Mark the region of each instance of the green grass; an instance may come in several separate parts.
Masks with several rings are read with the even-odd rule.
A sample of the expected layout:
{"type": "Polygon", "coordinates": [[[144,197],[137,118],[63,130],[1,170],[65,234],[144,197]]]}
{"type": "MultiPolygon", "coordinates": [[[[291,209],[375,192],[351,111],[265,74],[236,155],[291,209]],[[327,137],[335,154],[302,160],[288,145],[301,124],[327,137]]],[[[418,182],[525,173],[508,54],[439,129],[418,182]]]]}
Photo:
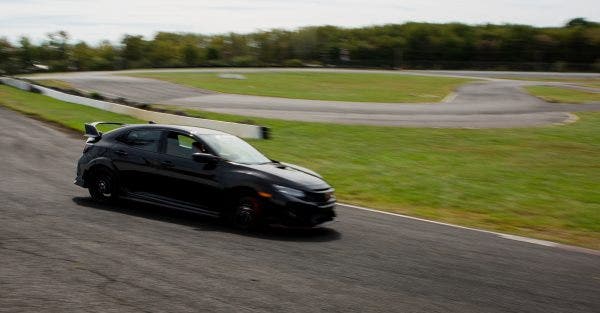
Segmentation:
{"type": "Polygon", "coordinates": [[[548,86],[526,86],[525,88],[529,93],[542,99],[549,102],[566,103],[581,103],[600,102],[600,93],[595,93],[572,89],[558,87],[548,86]]]}
{"type": "Polygon", "coordinates": [[[226,93],[303,99],[367,102],[386,102],[401,103],[436,102],[440,101],[458,86],[471,80],[459,78],[435,77],[394,74],[353,73],[284,72],[258,73],[242,73],[247,78],[242,80],[220,78],[218,73],[204,73],[163,72],[153,73],[125,74],[131,76],[159,79],[179,84],[226,93]]]}
{"type": "MultiPolygon", "coordinates": [[[[336,189],[340,201],[447,222],[590,247],[600,250],[600,113],[580,113],[580,121],[574,124],[524,129],[492,129],[488,130],[403,128],[337,125],[251,118],[254,122],[271,127],[273,138],[269,140],[254,140],[250,142],[272,158],[312,168],[322,174],[336,189]]],[[[102,119],[132,122],[129,118],[51,99],[0,85],[0,104],[43,117],[81,131],[82,122],[102,119]]],[[[193,111],[188,112],[202,117],[232,121],[250,120],[245,117],[193,111]]]]}

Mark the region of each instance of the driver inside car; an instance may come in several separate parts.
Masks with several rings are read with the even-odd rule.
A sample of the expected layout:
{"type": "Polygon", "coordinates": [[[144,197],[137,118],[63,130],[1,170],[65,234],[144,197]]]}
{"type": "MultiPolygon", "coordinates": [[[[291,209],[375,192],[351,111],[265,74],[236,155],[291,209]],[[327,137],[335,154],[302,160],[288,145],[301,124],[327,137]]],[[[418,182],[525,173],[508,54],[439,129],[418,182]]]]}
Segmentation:
{"type": "Polygon", "coordinates": [[[208,153],[207,149],[206,148],[202,143],[195,141],[192,145],[193,153],[208,153]]]}

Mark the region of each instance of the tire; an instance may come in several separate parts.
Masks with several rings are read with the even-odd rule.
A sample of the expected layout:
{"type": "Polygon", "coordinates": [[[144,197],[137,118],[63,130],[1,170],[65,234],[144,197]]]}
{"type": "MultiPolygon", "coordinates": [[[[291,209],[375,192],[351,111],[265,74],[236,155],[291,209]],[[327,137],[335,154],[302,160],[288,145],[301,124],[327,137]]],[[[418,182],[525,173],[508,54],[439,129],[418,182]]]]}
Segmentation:
{"type": "Polygon", "coordinates": [[[262,211],[261,207],[260,202],[255,196],[246,195],[239,198],[234,207],[231,213],[230,219],[233,226],[239,229],[246,230],[254,230],[259,228],[262,224],[262,211]]]}
{"type": "Polygon", "coordinates": [[[114,203],[118,198],[118,194],[119,186],[114,174],[107,169],[99,169],[93,171],[90,176],[90,180],[88,190],[93,200],[100,203],[114,203]]]}

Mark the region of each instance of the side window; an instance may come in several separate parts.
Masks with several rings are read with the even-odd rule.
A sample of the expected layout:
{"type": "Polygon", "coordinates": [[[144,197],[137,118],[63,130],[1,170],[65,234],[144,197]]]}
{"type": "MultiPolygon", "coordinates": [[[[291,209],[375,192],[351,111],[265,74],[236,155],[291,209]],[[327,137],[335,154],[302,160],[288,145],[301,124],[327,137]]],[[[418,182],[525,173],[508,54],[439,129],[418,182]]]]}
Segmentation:
{"type": "Polygon", "coordinates": [[[202,144],[192,137],[174,132],[169,132],[167,139],[166,154],[186,158],[191,158],[193,153],[206,152],[206,151],[202,144]]]}
{"type": "Polygon", "coordinates": [[[160,140],[162,131],[160,130],[133,130],[128,133],[121,141],[126,144],[133,147],[144,150],[155,152],[159,151],[158,150],[160,140]]]}

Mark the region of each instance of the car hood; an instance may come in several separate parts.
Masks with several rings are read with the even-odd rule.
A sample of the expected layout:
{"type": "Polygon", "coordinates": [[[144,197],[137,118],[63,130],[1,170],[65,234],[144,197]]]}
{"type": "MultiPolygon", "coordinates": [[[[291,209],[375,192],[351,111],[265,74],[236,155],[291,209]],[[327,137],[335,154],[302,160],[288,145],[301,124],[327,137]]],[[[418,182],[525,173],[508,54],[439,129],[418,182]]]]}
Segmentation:
{"type": "Polygon", "coordinates": [[[297,187],[303,189],[317,189],[330,188],[330,186],[316,173],[310,170],[293,164],[285,163],[268,163],[266,164],[244,165],[245,166],[260,172],[268,176],[274,184],[283,184],[292,187],[297,187]]]}

